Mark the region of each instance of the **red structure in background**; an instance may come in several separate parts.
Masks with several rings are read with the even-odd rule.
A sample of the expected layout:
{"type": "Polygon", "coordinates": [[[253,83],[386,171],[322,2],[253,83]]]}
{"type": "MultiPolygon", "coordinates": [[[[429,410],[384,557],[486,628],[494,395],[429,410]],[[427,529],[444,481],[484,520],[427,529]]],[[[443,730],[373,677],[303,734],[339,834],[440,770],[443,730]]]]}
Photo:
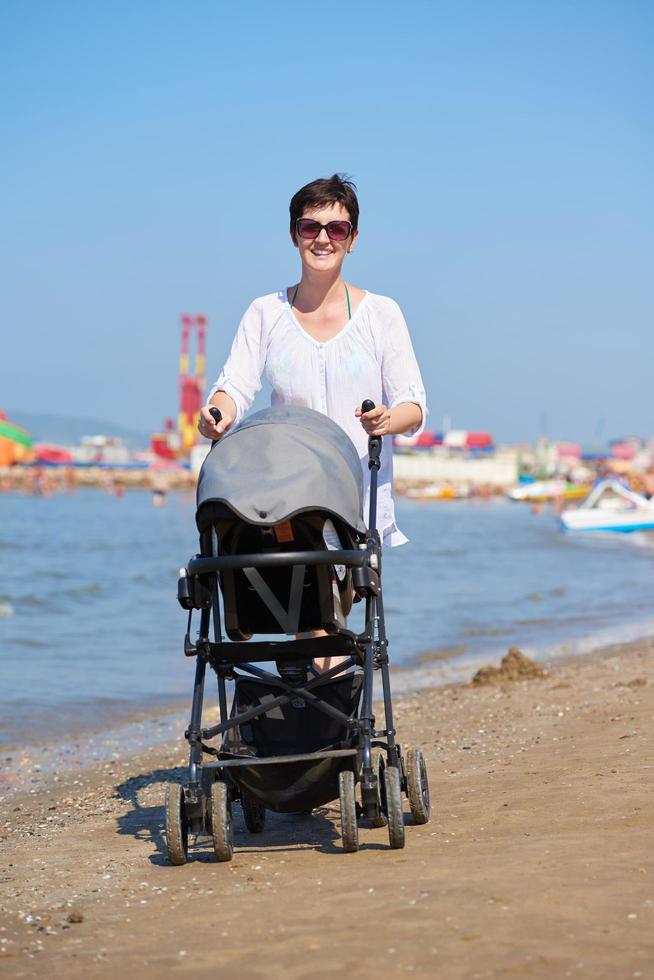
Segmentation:
{"type": "Polygon", "coordinates": [[[394,447],[402,449],[428,449],[438,446],[445,446],[450,449],[465,450],[491,451],[494,447],[493,436],[487,432],[472,432],[464,430],[451,430],[443,434],[430,431],[425,431],[418,436],[410,436],[400,435],[393,438],[394,447]]]}
{"type": "Polygon", "coordinates": [[[466,448],[488,449],[493,446],[493,438],[491,434],[486,432],[468,432],[466,440],[466,448]]]}
{"type": "Polygon", "coordinates": [[[50,464],[71,464],[75,461],[71,452],[65,448],[60,446],[45,444],[36,444],[34,447],[35,461],[39,463],[50,464]]]}
{"type": "Polygon", "coordinates": [[[174,460],[178,457],[181,444],[179,436],[175,429],[174,420],[170,418],[164,419],[164,431],[152,434],[150,447],[152,452],[160,459],[167,460],[174,460]]]}
{"type": "Polygon", "coordinates": [[[179,386],[180,398],[178,428],[181,439],[182,450],[187,453],[195,443],[200,409],[204,401],[205,381],[205,345],[207,318],[200,313],[194,317],[185,314],[180,317],[182,326],[179,386]],[[190,374],[189,346],[191,334],[195,330],[196,336],[196,353],[194,374],[190,374]]]}
{"type": "Polygon", "coordinates": [[[177,431],[171,418],[164,421],[164,431],[153,434],[151,438],[151,450],[159,459],[173,460],[188,454],[196,441],[199,413],[204,400],[206,382],[205,377],[205,348],[207,319],[202,313],[195,316],[184,314],[180,317],[181,327],[181,342],[179,368],[179,407],[177,431]],[[194,333],[196,339],[194,371],[190,374],[190,352],[191,338],[194,333]]]}

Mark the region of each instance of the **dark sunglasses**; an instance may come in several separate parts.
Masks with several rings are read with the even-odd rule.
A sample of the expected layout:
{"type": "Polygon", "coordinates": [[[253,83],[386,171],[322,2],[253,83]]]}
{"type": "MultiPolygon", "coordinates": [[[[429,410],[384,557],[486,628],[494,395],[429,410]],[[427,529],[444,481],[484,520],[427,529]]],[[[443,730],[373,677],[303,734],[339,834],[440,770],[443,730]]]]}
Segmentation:
{"type": "Polygon", "coordinates": [[[303,239],[312,240],[317,238],[323,229],[325,229],[330,240],[341,242],[346,240],[352,232],[352,226],[351,222],[344,220],[337,220],[331,221],[324,225],[315,220],[308,218],[298,218],[296,221],[296,230],[298,235],[303,239]]]}

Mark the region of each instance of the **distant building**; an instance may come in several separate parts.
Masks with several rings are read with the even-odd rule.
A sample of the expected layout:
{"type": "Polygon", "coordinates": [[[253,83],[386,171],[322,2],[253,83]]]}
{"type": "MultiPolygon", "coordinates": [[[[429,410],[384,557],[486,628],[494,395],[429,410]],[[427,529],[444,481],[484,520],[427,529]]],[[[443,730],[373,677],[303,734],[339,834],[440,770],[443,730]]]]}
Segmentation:
{"type": "Polygon", "coordinates": [[[129,451],[120,437],[101,434],[96,435],[83,436],[80,445],[71,450],[76,463],[91,464],[95,463],[116,466],[124,465],[130,463],[130,455],[129,451]]]}

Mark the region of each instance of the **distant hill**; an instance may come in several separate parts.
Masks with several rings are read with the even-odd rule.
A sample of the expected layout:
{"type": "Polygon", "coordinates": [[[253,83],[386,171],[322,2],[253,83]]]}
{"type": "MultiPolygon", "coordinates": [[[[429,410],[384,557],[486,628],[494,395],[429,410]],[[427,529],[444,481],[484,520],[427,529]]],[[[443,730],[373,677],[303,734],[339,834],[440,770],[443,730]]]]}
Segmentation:
{"type": "Polygon", "coordinates": [[[8,408],[4,410],[9,420],[26,429],[35,441],[68,445],[77,445],[83,436],[102,434],[120,437],[130,449],[148,448],[150,440],[150,433],[128,428],[107,420],[90,417],[73,417],[50,414],[36,414],[8,408]]]}

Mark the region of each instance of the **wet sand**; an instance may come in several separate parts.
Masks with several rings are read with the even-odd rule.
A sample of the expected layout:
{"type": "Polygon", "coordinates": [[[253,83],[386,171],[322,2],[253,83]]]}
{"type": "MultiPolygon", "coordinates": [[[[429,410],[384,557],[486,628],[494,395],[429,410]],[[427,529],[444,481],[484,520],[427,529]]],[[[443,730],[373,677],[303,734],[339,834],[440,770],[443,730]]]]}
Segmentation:
{"type": "Polygon", "coordinates": [[[208,837],[197,840],[188,866],[168,867],[162,831],[164,783],[182,778],[186,755],[184,740],[165,740],[130,756],[117,750],[89,767],[60,773],[58,782],[39,774],[0,803],[0,976],[22,977],[216,977],[236,974],[244,978],[403,975],[463,978],[654,977],[653,755],[651,740],[654,715],[654,641],[616,647],[571,661],[551,663],[544,678],[422,690],[397,698],[397,726],[402,743],[422,746],[429,765],[433,807],[431,823],[413,827],[408,813],[406,850],[389,851],[386,830],[361,826],[359,854],[341,853],[336,808],[327,806],[310,817],[270,816],[264,835],[247,834],[236,806],[237,848],[232,864],[215,864],[208,837]]]}

